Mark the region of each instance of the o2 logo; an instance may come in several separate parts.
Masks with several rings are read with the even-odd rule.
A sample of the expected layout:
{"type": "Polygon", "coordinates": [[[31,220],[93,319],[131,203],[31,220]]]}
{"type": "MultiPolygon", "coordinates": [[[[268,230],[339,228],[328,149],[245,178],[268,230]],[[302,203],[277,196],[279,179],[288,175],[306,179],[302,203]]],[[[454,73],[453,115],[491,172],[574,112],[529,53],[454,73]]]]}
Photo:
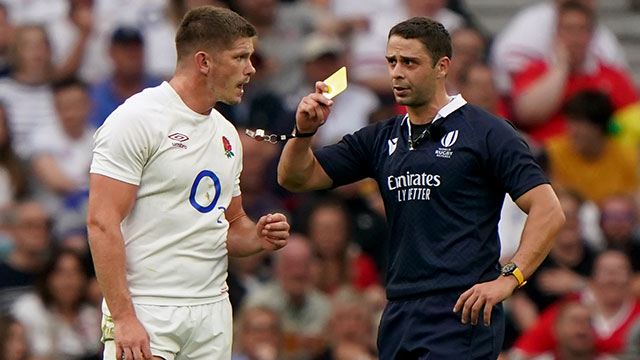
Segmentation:
{"type": "MultiPolygon", "coordinates": [[[[208,170],[203,170],[197,175],[191,188],[189,199],[191,205],[197,210],[202,213],[208,213],[214,209],[219,199],[221,190],[220,180],[212,171],[208,170]],[[203,205],[197,202],[196,197],[200,183],[206,178],[210,179],[213,183],[215,194],[213,200],[207,205],[203,205]]],[[[221,205],[218,209],[223,211],[227,209],[221,205]]],[[[209,200],[209,196],[207,194],[207,200],[209,200]]],[[[221,222],[219,219],[218,221],[220,224],[221,222]]]]}

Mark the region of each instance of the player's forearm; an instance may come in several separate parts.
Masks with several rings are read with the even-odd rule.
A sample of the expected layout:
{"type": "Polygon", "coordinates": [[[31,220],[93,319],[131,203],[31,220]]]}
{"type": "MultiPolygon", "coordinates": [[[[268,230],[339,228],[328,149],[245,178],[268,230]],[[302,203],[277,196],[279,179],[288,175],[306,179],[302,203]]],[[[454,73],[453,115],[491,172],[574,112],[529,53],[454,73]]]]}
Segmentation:
{"type": "Polygon", "coordinates": [[[88,227],[89,241],[97,278],[104,297],[114,320],[127,317],[136,316],[128,289],[128,284],[126,278],[126,272],[125,249],[119,225],[113,226],[109,229],[99,223],[89,220],[88,227]]]}
{"type": "Polygon", "coordinates": [[[313,174],[315,166],[318,166],[317,161],[310,147],[311,138],[295,138],[288,141],[282,152],[278,166],[278,183],[289,191],[300,192],[313,189],[310,186],[310,180],[313,174]]]}
{"type": "Polygon", "coordinates": [[[542,123],[550,117],[560,108],[563,100],[563,95],[569,70],[562,68],[553,68],[516,99],[515,104],[515,112],[519,123],[530,126],[533,125],[538,125],[542,123]]]}
{"type": "MultiPolygon", "coordinates": [[[[549,191],[540,193],[541,197],[533,199],[528,214],[521,238],[520,245],[516,253],[512,259],[518,266],[522,272],[525,278],[529,278],[542,262],[549,252],[553,244],[555,238],[565,221],[564,214],[554,193],[550,189],[549,191]]],[[[549,189],[550,185],[543,185],[549,189]]]]}
{"type": "Polygon", "coordinates": [[[245,215],[242,216],[232,221],[229,228],[227,240],[227,250],[229,256],[238,257],[243,257],[255,254],[263,250],[263,246],[258,237],[256,231],[256,224],[245,215]]]}

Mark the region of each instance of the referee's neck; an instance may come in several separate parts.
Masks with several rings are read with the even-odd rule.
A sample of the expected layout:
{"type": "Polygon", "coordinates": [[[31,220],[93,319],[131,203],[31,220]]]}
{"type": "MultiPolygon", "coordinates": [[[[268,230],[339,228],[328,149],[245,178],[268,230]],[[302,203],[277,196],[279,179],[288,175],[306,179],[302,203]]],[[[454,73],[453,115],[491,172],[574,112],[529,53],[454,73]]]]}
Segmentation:
{"type": "Polygon", "coordinates": [[[436,93],[426,104],[419,106],[407,106],[407,112],[409,116],[410,122],[417,125],[430,123],[436,116],[439,110],[449,103],[450,99],[443,87],[442,91],[436,91],[436,93]]]}

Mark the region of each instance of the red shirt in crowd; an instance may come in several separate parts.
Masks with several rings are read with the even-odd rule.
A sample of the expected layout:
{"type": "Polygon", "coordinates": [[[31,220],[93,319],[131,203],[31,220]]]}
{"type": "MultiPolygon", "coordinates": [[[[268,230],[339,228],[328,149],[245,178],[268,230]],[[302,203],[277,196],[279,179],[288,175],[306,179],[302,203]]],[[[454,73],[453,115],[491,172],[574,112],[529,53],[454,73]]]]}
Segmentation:
{"type": "MultiPolygon", "coordinates": [[[[567,80],[563,95],[563,105],[572,95],[581,90],[600,90],[610,97],[615,110],[621,109],[629,105],[637,103],[640,97],[629,76],[620,70],[603,64],[598,64],[593,72],[572,73],[567,80]]],[[[566,122],[561,112],[561,106],[550,118],[541,125],[529,127],[522,126],[515,121],[519,128],[530,134],[533,139],[541,143],[554,136],[566,133],[566,122]]],[[[542,61],[534,61],[523,71],[515,75],[513,81],[513,99],[515,100],[548,71],[548,65],[542,61]]]]}
{"type": "MultiPolygon", "coordinates": [[[[523,352],[529,356],[533,356],[552,351],[556,348],[556,340],[554,331],[554,327],[559,310],[568,302],[575,301],[585,302],[584,294],[571,294],[559,300],[551,305],[542,312],[536,324],[520,336],[515,343],[515,348],[523,352]]],[[[595,345],[597,353],[612,354],[616,354],[621,352],[625,349],[627,335],[635,321],[640,317],[640,303],[634,299],[629,305],[628,309],[623,309],[617,316],[621,316],[616,323],[615,330],[611,332],[608,336],[604,336],[595,331],[595,345]]]]}

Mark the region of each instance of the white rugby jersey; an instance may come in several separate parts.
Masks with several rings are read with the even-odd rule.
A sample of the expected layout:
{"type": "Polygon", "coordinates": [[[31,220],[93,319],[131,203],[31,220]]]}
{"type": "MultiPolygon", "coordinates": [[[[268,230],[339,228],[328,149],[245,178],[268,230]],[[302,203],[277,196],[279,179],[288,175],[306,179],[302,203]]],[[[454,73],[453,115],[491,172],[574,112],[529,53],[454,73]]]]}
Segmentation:
{"type": "Polygon", "coordinates": [[[140,304],[165,305],[192,305],[213,302],[226,295],[227,258],[226,239],[229,225],[223,214],[233,197],[240,195],[239,181],[242,165],[242,151],[239,136],[234,126],[215,110],[208,115],[201,115],[188,108],[169,84],[164,81],[159,87],[146,89],[130,98],[110,115],[94,135],[95,145],[91,172],[139,186],[135,203],[131,211],[121,224],[126,250],[127,279],[133,302],[140,304]]]}

